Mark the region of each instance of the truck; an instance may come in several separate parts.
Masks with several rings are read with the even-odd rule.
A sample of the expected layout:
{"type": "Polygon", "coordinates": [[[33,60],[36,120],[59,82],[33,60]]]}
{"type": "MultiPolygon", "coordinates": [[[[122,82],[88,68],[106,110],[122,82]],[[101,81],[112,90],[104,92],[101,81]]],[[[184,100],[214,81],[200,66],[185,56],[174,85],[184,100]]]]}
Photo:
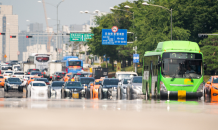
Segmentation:
{"type": "Polygon", "coordinates": [[[48,65],[48,72],[47,72],[45,77],[47,77],[50,81],[52,79],[52,75],[56,72],[59,72],[64,71],[65,73],[66,69],[63,62],[49,62],[48,65]]]}
{"type": "Polygon", "coordinates": [[[26,73],[28,69],[35,69],[36,67],[36,65],[32,63],[25,63],[21,64],[21,67],[24,73],[26,73]]]}

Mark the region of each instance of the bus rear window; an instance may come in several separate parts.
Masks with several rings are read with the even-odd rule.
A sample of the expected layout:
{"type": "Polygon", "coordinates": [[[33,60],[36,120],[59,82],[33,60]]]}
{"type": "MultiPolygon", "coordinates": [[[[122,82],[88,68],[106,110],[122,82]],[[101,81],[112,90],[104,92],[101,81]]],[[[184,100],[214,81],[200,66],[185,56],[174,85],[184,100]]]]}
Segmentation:
{"type": "Polygon", "coordinates": [[[36,60],[39,62],[48,62],[49,61],[49,57],[36,57],[36,60]]]}
{"type": "Polygon", "coordinates": [[[69,61],[69,66],[81,66],[81,61],[69,61]]]}

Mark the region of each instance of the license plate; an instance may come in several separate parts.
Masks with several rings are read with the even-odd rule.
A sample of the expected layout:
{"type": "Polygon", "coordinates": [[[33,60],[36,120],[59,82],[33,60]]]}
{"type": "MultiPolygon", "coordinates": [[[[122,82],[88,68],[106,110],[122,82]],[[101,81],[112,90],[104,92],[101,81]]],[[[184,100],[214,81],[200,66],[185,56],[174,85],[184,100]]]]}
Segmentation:
{"type": "Polygon", "coordinates": [[[38,95],[41,97],[45,96],[44,95],[44,93],[39,93],[38,95]]]}
{"type": "Polygon", "coordinates": [[[178,99],[182,99],[186,98],[186,91],[184,90],[179,90],[178,93],[178,99]]]}
{"type": "Polygon", "coordinates": [[[14,89],[17,89],[19,87],[17,86],[13,86],[14,89]]]}
{"type": "Polygon", "coordinates": [[[73,93],[72,96],[73,98],[77,98],[78,100],[79,96],[79,93],[73,93]]]}

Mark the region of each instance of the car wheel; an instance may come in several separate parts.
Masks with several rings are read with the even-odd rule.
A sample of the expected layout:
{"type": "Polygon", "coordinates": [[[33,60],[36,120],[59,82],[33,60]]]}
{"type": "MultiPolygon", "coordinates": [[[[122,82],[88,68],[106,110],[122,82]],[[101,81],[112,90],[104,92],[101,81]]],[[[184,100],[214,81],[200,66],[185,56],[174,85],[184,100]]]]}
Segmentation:
{"type": "Polygon", "coordinates": [[[65,97],[64,93],[65,92],[61,91],[61,98],[64,99],[65,97]]]}
{"type": "Polygon", "coordinates": [[[93,97],[93,92],[91,88],[90,90],[90,99],[94,98],[93,97]]]}
{"type": "Polygon", "coordinates": [[[51,90],[48,90],[48,98],[51,98],[51,90]]]}
{"type": "Polygon", "coordinates": [[[5,87],[5,91],[8,92],[8,89],[6,85],[5,87]]]}
{"type": "Polygon", "coordinates": [[[127,88],[127,99],[130,100],[131,100],[131,92],[130,88],[127,88]]]}

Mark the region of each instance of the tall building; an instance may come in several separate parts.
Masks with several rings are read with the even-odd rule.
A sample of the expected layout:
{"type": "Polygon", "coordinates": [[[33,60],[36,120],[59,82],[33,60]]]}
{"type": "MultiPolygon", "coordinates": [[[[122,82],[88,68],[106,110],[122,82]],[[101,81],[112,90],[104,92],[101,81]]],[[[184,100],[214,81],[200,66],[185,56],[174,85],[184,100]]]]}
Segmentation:
{"type": "Polygon", "coordinates": [[[32,32],[38,32],[42,33],[43,31],[43,24],[41,23],[30,23],[29,27],[29,31],[32,32]]]}
{"type": "Polygon", "coordinates": [[[18,58],[18,15],[13,15],[13,9],[12,5],[1,5],[0,3],[0,31],[1,33],[5,33],[5,35],[1,35],[0,38],[0,60],[2,61],[17,60],[18,58]],[[10,36],[17,36],[14,38],[10,38],[10,36]],[[4,57],[5,56],[7,57],[4,57]]]}

